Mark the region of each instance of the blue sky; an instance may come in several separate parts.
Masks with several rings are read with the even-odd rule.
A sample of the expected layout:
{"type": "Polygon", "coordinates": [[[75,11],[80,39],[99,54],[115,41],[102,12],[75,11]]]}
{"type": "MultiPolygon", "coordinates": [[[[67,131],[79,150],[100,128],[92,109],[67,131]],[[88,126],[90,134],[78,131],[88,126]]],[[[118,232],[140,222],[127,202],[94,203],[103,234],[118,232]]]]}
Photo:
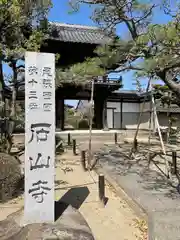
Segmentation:
{"type": "MultiPolygon", "coordinates": [[[[49,20],[52,21],[74,24],[93,25],[95,25],[94,24],[90,18],[93,9],[86,5],[83,6],[78,13],[68,14],[69,9],[68,0],[53,0],[54,5],[49,15],[49,20]]],[[[124,90],[125,89],[135,89],[133,77],[133,73],[132,71],[122,75],[123,79],[124,90]]],[[[170,19],[167,15],[163,14],[163,12],[158,9],[157,9],[154,15],[153,20],[154,23],[167,23],[170,19]]],[[[118,27],[117,31],[121,34],[121,33],[126,34],[127,29],[124,25],[118,27]]],[[[142,82],[143,87],[145,87],[147,82],[146,78],[142,82]]],[[[75,103],[71,101],[67,101],[71,104],[71,103],[75,103]]]]}
{"type": "MultiPolygon", "coordinates": [[[[53,7],[50,12],[49,16],[49,20],[52,21],[74,24],[93,25],[95,25],[94,24],[90,18],[93,9],[86,5],[83,6],[78,13],[69,14],[70,9],[68,4],[68,0],[53,0],[53,7]]],[[[132,71],[122,75],[123,79],[124,89],[134,89],[135,87],[133,84],[133,73],[132,71]]],[[[163,14],[159,9],[157,9],[154,15],[153,20],[154,23],[167,23],[170,19],[167,15],[163,14]]],[[[122,25],[123,26],[119,26],[117,30],[119,34],[123,34],[125,36],[127,32],[125,31],[127,31],[126,27],[122,25]]],[[[10,73],[10,68],[9,70],[8,66],[4,66],[4,68],[5,72],[10,73]]],[[[142,83],[145,88],[147,81],[146,79],[141,81],[143,82],[142,83]]],[[[67,101],[72,104],[72,101],[67,101]]],[[[75,104],[74,100],[73,102],[73,106],[75,104]]]]}
{"type": "MultiPolygon", "coordinates": [[[[74,24],[91,25],[95,25],[91,19],[90,18],[92,12],[92,8],[87,5],[83,5],[78,13],[69,14],[70,6],[69,8],[68,0],[53,0],[54,5],[50,12],[49,16],[49,20],[52,21],[74,24]]],[[[124,89],[133,89],[136,87],[132,84],[134,83],[133,78],[133,73],[131,70],[130,72],[123,74],[123,81],[124,89]]],[[[170,17],[164,14],[158,9],[157,9],[154,15],[153,20],[154,23],[167,23],[170,19],[170,17]]],[[[117,29],[118,34],[122,35],[126,35],[127,31],[127,29],[124,25],[120,25],[117,29]]],[[[146,85],[147,80],[142,80],[142,85],[146,85]]]]}

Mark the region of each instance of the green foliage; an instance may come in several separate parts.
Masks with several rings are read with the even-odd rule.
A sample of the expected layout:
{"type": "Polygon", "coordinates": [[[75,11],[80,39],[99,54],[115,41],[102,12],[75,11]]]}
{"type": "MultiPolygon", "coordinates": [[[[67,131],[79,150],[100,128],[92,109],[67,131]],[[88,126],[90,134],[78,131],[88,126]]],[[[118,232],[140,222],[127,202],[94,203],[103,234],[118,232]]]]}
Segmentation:
{"type": "Polygon", "coordinates": [[[99,58],[95,59],[96,58],[88,58],[85,62],[76,64],[67,69],[57,69],[56,74],[56,87],[58,87],[65,83],[78,84],[79,84],[83,85],[92,80],[93,77],[104,75],[105,71],[106,70],[99,66],[101,63],[99,58]]]}
{"type": "Polygon", "coordinates": [[[160,100],[159,101],[162,105],[164,107],[171,107],[172,104],[176,104],[176,95],[171,91],[167,85],[165,85],[155,84],[154,86],[153,84],[153,89],[154,95],[156,100],[160,100]]]}
{"type": "Polygon", "coordinates": [[[179,43],[180,25],[174,21],[171,22],[165,25],[149,25],[146,32],[142,35],[138,37],[137,42],[137,44],[140,44],[140,48],[139,51],[142,51],[142,47],[148,51],[149,55],[149,57],[145,59],[144,60],[142,64],[139,65],[147,72],[156,74],[156,72],[161,71],[162,71],[167,68],[173,69],[174,68],[179,74],[179,65],[180,63],[179,58],[177,54],[177,50],[179,49],[179,43]]]}
{"type": "Polygon", "coordinates": [[[73,117],[75,113],[75,110],[66,106],[65,107],[65,112],[67,116],[73,117]]]}
{"type": "Polygon", "coordinates": [[[138,78],[134,79],[136,80],[134,84],[132,84],[136,86],[136,90],[140,93],[143,92],[143,88],[142,87],[141,82],[138,78]]]}
{"type": "Polygon", "coordinates": [[[71,126],[75,129],[79,128],[78,127],[78,123],[81,118],[81,116],[76,113],[74,109],[69,109],[67,106],[65,109],[65,123],[66,127],[69,126],[69,127],[71,126]]]}
{"type": "MultiPolygon", "coordinates": [[[[180,74],[180,47],[179,43],[180,31],[180,4],[179,0],[169,2],[165,0],[159,1],[159,4],[155,5],[157,1],[125,0],[90,0],[86,1],[76,0],[71,0],[71,5],[76,12],[83,3],[92,5],[94,10],[92,17],[93,21],[101,27],[107,32],[112,33],[119,24],[123,24],[126,28],[130,36],[129,38],[124,38],[124,30],[119,36],[115,36],[111,43],[107,46],[101,46],[96,51],[98,54],[98,59],[103,65],[104,69],[113,69],[118,68],[117,71],[122,72],[132,70],[136,71],[136,78],[152,77],[155,79],[160,79],[176,94],[177,102],[180,106],[180,85],[177,80],[180,74]],[[160,11],[160,9],[171,16],[171,20],[166,24],[152,24],[152,17],[154,13],[160,11]]],[[[95,63],[98,60],[94,59],[95,63]]]]}
{"type": "Polygon", "coordinates": [[[177,121],[179,119],[175,117],[170,117],[170,122],[172,123],[177,121]]]}
{"type": "Polygon", "coordinates": [[[1,59],[7,61],[16,60],[24,58],[24,50],[38,51],[42,42],[44,29],[41,27],[46,20],[47,15],[49,10],[51,6],[51,1],[49,0],[42,1],[28,0],[0,0],[0,27],[1,31],[0,40],[0,45],[1,59]]]}
{"type": "Polygon", "coordinates": [[[8,200],[18,193],[20,185],[19,185],[22,179],[20,165],[17,160],[13,157],[9,155],[4,153],[0,153],[0,201],[4,201],[8,200]]]}
{"type": "MultiPolygon", "coordinates": [[[[47,27],[47,15],[52,5],[51,0],[0,0],[0,27],[1,31],[0,38],[0,86],[2,91],[5,85],[5,80],[2,65],[5,61],[11,67],[13,72],[11,80],[12,91],[12,95],[10,111],[8,116],[11,120],[16,121],[17,113],[16,113],[17,79],[18,72],[17,65],[17,60],[24,60],[25,51],[39,51],[46,33],[47,27]]],[[[11,142],[12,137],[9,130],[8,131],[7,144],[10,146],[5,148],[10,150],[11,142]]],[[[4,102],[3,101],[3,91],[0,92],[0,101],[4,102]]],[[[1,110],[1,117],[4,117],[4,106],[1,110]]],[[[15,127],[15,122],[11,122],[10,126],[15,127]]]]}
{"type": "Polygon", "coordinates": [[[78,124],[78,129],[84,130],[89,129],[89,123],[88,119],[81,119],[78,124]]]}
{"type": "Polygon", "coordinates": [[[24,101],[20,103],[16,103],[16,108],[15,123],[15,127],[14,132],[20,133],[24,132],[25,128],[25,110],[24,101]]]}

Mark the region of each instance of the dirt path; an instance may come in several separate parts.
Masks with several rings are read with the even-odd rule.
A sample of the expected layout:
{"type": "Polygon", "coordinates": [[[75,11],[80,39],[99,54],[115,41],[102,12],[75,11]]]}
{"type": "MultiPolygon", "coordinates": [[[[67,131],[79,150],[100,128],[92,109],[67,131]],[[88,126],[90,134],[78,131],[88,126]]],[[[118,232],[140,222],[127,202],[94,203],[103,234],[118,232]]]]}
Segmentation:
{"type": "MultiPolygon", "coordinates": [[[[145,229],[143,225],[143,222],[139,220],[133,212],[124,201],[115,194],[111,187],[106,186],[106,196],[108,199],[106,206],[102,207],[98,199],[98,191],[97,176],[95,172],[84,172],[81,167],[80,162],[80,155],[73,157],[72,152],[73,151],[69,151],[61,156],[57,156],[56,163],[55,197],[57,201],[60,199],[69,203],[80,211],[85,218],[91,228],[93,233],[96,240],[107,240],[111,239],[116,240],[145,240],[146,238],[144,232],[145,229]]],[[[23,204],[23,198],[21,197],[5,204],[0,204],[0,221],[7,217],[10,213],[17,211],[23,204]]]]}
{"type": "Polygon", "coordinates": [[[85,218],[91,228],[96,240],[107,240],[111,239],[116,240],[125,240],[146,239],[143,234],[139,227],[143,222],[138,219],[133,212],[123,200],[116,195],[114,191],[108,186],[106,186],[106,196],[108,199],[107,205],[103,208],[100,204],[98,197],[98,189],[97,176],[95,172],[84,172],[81,167],[79,159],[79,156],[72,156],[71,152],[68,152],[62,156],[58,156],[58,160],[56,172],[56,183],[60,183],[60,185],[57,184],[56,189],[56,200],[60,199],[64,194],[66,194],[64,198],[66,201],[78,208],[82,214],[85,218]]]}

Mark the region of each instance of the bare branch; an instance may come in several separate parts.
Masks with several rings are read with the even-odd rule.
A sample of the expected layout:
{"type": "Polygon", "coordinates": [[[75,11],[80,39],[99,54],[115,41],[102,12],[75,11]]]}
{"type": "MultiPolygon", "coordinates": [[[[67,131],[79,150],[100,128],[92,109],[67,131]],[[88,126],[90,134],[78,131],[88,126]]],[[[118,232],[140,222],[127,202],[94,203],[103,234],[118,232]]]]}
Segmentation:
{"type": "Polygon", "coordinates": [[[118,73],[128,70],[143,71],[145,71],[145,69],[138,67],[130,65],[128,66],[120,68],[122,67],[120,67],[115,70],[111,70],[107,72],[107,74],[112,73],[118,73]]]}
{"type": "Polygon", "coordinates": [[[180,67],[180,62],[176,62],[173,66],[173,64],[164,68],[164,72],[165,70],[166,72],[172,69],[174,69],[180,67]]]}
{"type": "Polygon", "coordinates": [[[93,0],[95,1],[91,0],[93,1],[89,0],[85,1],[87,0],[80,0],[79,3],[81,3],[93,5],[102,3],[102,0],[93,0]]]}
{"type": "Polygon", "coordinates": [[[148,18],[146,17],[148,17],[152,14],[152,10],[156,7],[159,6],[154,4],[153,4],[150,9],[146,12],[144,16],[139,19],[140,20],[135,21],[135,25],[136,24],[146,19],[148,18]]]}

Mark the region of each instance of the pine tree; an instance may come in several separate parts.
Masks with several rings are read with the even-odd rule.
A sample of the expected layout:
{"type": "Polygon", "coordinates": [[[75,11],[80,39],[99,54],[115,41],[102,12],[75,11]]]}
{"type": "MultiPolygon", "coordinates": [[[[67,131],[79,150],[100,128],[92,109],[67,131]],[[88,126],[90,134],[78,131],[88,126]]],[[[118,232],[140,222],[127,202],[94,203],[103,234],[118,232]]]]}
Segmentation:
{"type": "MultiPolygon", "coordinates": [[[[146,3],[146,1],[136,0],[71,0],[71,7],[76,11],[84,4],[93,5],[94,10],[92,16],[93,21],[101,27],[106,33],[111,34],[113,39],[111,44],[102,46],[96,50],[98,57],[93,60],[95,62],[96,72],[98,71],[97,66],[105,71],[117,68],[116,71],[121,72],[132,70],[137,71],[137,77],[152,77],[163,81],[173,93],[176,97],[176,102],[180,107],[180,84],[178,80],[180,72],[180,47],[179,43],[180,31],[180,1],[177,0],[170,4],[165,0],[146,3]],[[172,18],[167,24],[152,24],[153,13],[161,10],[172,18]],[[114,30],[119,24],[124,24],[130,37],[124,38],[122,36],[113,36],[114,30]]],[[[91,68],[93,65],[91,62],[91,68]]]]}
{"type": "MultiPolygon", "coordinates": [[[[4,117],[4,109],[5,105],[4,92],[5,82],[3,68],[3,63],[7,63],[12,69],[13,74],[11,80],[12,91],[11,108],[9,119],[12,125],[10,129],[13,129],[15,123],[16,115],[16,106],[17,86],[18,68],[17,64],[18,60],[24,60],[25,51],[39,51],[44,38],[46,33],[47,19],[47,15],[49,10],[52,5],[50,0],[43,0],[45,1],[37,0],[0,0],[0,61],[0,95],[1,117],[4,117]]],[[[6,151],[9,152],[11,147],[12,141],[11,142],[12,135],[12,131],[8,133],[8,137],[4,137],[8,142],[6,147],[6,151]]]]}

